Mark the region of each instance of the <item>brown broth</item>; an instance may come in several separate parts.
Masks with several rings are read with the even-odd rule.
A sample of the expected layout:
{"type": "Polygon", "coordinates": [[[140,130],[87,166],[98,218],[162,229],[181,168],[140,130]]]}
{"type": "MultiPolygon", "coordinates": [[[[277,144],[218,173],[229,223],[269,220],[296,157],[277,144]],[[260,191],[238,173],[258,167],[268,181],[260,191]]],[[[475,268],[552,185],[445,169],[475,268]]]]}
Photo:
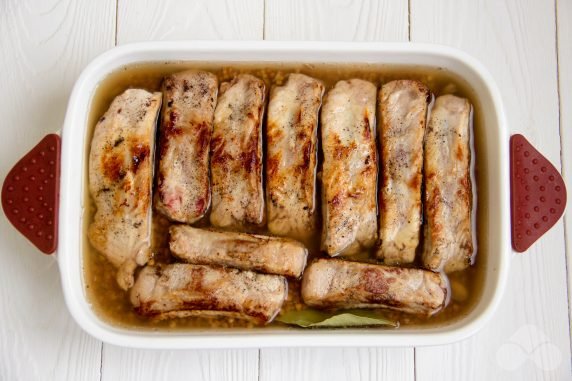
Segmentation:
{"type": "MultiPolygon", "coordinates": [[[[418,66],[391,66],[380,64],[296,64],[272,63],[256,64],[234,63],[170,63],[132,64],[112,73],[99,84],[92,99],[91,110],[88,120],[88,137],[85,143],[85,176],[84,180],[85,198],[83,250],[83,277],[88,298],[96,314],[111,325],[135,329],[191,329],[253,327],[261,329],[252,323],[232,318],[205,318],[193,317],[161,321],[147,318],[137,315],[130,304],[127,293],[120,289],[115,280],[116,269],[90,245],[87,236],[87,228],[93,218],[95,208],[88,191],[87,167],[90,143],[97,120],[103,115],[114,98],[128,88],[143,88],[149,91],[160,91],[161,80],[165,75],[190,68],[206,70],[216,74],[220,82],[230,79],[238,73],[248,72],[264,80],[268,87],[283,84],[289,73],[300,72],[322,80],[326,86],[326,91],[341,79],[361,78],[379,85],[394,79],[417,79],[426,84],[436,96],[446,94],[455,94],[469,99],[473,106],[474,145],[478,148],[482,139],[482,110],[472,89],[464,80],[445,70],[418,66]]],[[[478,209],[472,213],[476,223],[478,254],[474,265],[465,270],[448,275],[453,289],[450,304],[442,311],[431,317],[418,316],[382,309],[378,311],[382,315],[399,321],[401,326],[439,326],[451,324],[465,316],[475,307],[482,294],[487,253],[482,249],[486,247],[484,230],[478,228],[486,219],[485,210],[478,209]]],[[[168,262],[173,260],[169,253],[167,231],[170,222],[154,211],[152,242],[154,257],[151,262],[168,262]]],[[[289,279],[289,297],[282,310],[301,309],[305,308],[299,297],[299,281],[289,279]]],[[[319,250],[320,233],[318,228],[314,241],[306,242],[311,258],[324,256],[319,250]]],[[[479,190],[478,201],[486,206],[484,176],[476,176],[472,187],[479,190]]],[[[473,161],[475,165],[475,175],[484,170],[479,164],[486,162],[480,159],[478,149],[473,151],[473,161]]],[[[350,258],[374,262],[373,251],[350,258]]],[[[283,323],[273,322],[265,327],[285,327],[283,323]]],[[[208,215],[197,224],[208,227],[208,215]]]]}

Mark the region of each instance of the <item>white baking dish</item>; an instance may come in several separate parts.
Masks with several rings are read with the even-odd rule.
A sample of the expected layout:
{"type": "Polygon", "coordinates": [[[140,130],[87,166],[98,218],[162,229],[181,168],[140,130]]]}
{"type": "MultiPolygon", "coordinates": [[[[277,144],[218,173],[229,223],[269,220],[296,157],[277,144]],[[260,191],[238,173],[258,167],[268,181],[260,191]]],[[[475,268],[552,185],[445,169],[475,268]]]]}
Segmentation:
{"type": "Polygon", "coordinates": [[[128,45],[115,48],[98,57],[83,71],[72,92],[62,132],[59,227],[57,255],[66,303],[73,317],[84,330],[99,339],[116,345],[146,348],[274,347],[279,346],[400,346],[444,344],[466,338],[480,329],[491,316],[499,303],[506,283],[511,252],[510,226],[509,140],[506,121],[500,95],[489,73],[476,61],[466,54],[443,46],[416,44],[388,43],[234,42],[156,42],[128,45]],[[476,306],[468,315],[449,325],[441,327],[403,327],[396,330],[386,329],[300,330],[275,328],[225,331],[209,330],[184,332],[142,331],[114,327],[101,320],[92,309],[86,295],[82,279],[83,213],[85,140],[88,136],[87,120],[92,97],[97,86],[109,73],[130,63],[171,61],[260,62],[270,61],[289,62],[378,63],[440,67],[457,74],[468,82],[474,90],[484,112],[479,150],[484,161],[478,163],[487,169],[478,174],[487,177],[479,183],[486,185],[487,203],[478,206],[486,210],[483,236],[489,238],[480,244],[480,250],[488,254],[485,275],[483,294],[476,306]]]}

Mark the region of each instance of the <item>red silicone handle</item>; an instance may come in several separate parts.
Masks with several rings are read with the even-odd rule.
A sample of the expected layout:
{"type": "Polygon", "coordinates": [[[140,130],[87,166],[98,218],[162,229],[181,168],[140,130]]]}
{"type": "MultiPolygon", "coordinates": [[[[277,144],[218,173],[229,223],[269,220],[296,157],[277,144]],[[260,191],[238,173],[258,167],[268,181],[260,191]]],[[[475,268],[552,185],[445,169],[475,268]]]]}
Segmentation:
{"type": "Polygon", "coordinates": [[[14,166],[5,179],[2,189],[2,207],[8,219],[16,229],[32,242],[36,247],[46,254],[55,252],[57,245],[60,166],[60,136],[55,134],[50,134],[45,137],[14,166]]]}
{"type": "Polygon", "coordinates": [[[521,135],[512,135],[510,142],[511,200],[512,245],[515,251],[524,252],[559,220],[564,212],[567,198],[565,185],[561,175],[555,167],[521,135]]]}

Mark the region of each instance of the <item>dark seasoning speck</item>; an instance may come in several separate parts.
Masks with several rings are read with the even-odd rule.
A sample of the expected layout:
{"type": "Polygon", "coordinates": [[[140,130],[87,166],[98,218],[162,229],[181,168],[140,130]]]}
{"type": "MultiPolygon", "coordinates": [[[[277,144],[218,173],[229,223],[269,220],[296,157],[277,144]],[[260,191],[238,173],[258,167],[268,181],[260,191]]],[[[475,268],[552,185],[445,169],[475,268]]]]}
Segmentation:
{"type": "MultiPolygon", "coordinates": [[[[371,81],[379,87],[382,83],[395,79],[418,79],[425,83],[435,95],[450,93],[468,98],[473,105],[474,113],[475,147],[484,139],[481,133],[481,108],[470,88],[464,81],[440,68],[431,69],[420,67],[399,67],[376,64],[365,65],[267,63],[263,65],[238,63],[210,63],[169,63],[141,64],[123,68],[109,75],[99,86],[93,99],[88,124],[88,137],[85,143],[85,205],[84,232],[93,218],[94,206],[87,191],[87,159],[94,126],[107,109],[113,98],[128,88],[143,88],[149,91],[160,91],[162,78],[169,74],[191,68],[209,71],[218,76],[219,84],[230,80],[239,73],[250,73],[264,80],[268,90],[274,85],[282,85],[290,72],[299,72],[321,79],[326,86],[326,93],[340,79],[360,78],[371,81]]],[[[119,288],[115,280],[115,270],[104,257],[91,247],[85,234],[83,238],[84,278],[87,295],[96,313],[103,319],[113,325],[135,329],[181,329],[185,330],[211,328],[224,329],[240,327],[262,329],[240,319],[226,318],[189,318],[159,321],[142,318],[133,310],[126,293],[119,288]]],[[[448,275],[453,289],[451,302],[446,309],[429,319],[387,310],[379,311],[389,318],[398,319],[401,326],[438,326],[450,324],[469,313],[479,301],[482,293],[487,254],[483,250],[486,246],[485,235],[478,233],[486,230],[477,228],[479,253],[474,266],[463,272],[448,275]]],[[[150,264],[174,262],[168,250],[168,235],[169,221],[154,211],[153,219],[152,250],[154,254],[150,264]]],[[[299,310],[305,308],[299,297],[300,282],[289,280],[289,295],[282,310],[299,310]]],[[[487,196],[485,192],[484,176],[479,177],[478,173],[487,169],[478,164],[477,179],[479,203],[486,204],[487,196]]],[[[311,258],[319,256],[321,220],[314,241],[306,242],[311,258]]],[[[374,262],[374,252],[352,256],[357,260],[374,262]]],[[[484,223],[486,211],[477,209],[477,227],[484,223]]],[[[209,213],[193,226],[208,227],[209,213]]],[[[142,159],[140,151],[132,152],[134,167],[142,159]]],[[[479,151],[475,150],[476,164],[487,163],[479,158],[479,151]]],[[[120,138],[111,143],[116,147],[126,143],[120,138]]],[[[271,323],[268,327],[286,327],[280,323],[271,323]]],[[[264,233],[266,229],[258,229],[258,233],[264,233]]],[[[319,151],[319,167],[322,158],[319,151]]],[[[320,187],[318,174],[318,192],[320,187]]],[[[99,192],[108,192],[107,188],[99,192]]]]}

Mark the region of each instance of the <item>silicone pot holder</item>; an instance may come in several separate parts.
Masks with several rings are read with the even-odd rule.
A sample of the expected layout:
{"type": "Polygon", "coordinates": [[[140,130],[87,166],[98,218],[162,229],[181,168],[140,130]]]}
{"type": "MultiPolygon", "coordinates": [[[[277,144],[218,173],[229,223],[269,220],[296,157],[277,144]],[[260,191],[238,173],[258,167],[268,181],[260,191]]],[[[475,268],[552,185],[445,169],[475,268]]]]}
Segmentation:
{"type": "Polygon", "coordinates": [[[48,135],[17,163],[8,174],[4,182],[2,190],[2,207],[9,221],[43,253],[50,254],[56,250],[57,243],[59,191],[60,157],[60,137],[55,134],[48,135]]]}
{"type": "Polygon", "coordinates": [[[567,197],[564,182],[558,170],[521,135],[512,135],[510,142],[511,196],[512,244],[515,251],[524,252],[557,222],[564,212],[567,197]]]}

